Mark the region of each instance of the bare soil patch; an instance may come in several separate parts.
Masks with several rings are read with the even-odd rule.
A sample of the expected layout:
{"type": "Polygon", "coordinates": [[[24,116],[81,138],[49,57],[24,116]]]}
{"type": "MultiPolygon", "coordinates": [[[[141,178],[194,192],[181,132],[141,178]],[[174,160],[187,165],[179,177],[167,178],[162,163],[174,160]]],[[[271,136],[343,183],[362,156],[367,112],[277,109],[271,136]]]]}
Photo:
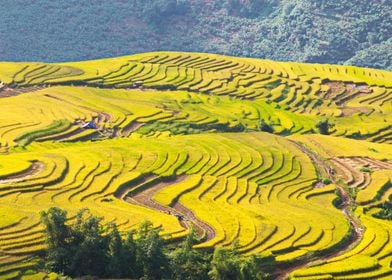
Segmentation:
{"type": "MultiPolygon", "coordinates": [[[[209,225],[198,218],[196,216],[191,210],[177,201],[175,201],[171,206],[162,205],[155,201],[153,198],[155,194],[164,188],[174,184],[178,183],[187,179],[187,175],[181,175],[171,179],[167,179],[154,183],[147,188],[140,188],[140,191],[130,191],[135,185],[135,181],[130,187],[122,189],[117,193],[116,197],[120,198],[129,203],[143,206],[170,215],[175,216],[180,224],[187,229],[194,229],[200,242],[203,241],[207,241],[212,239],[216,236],[214,229],[209,225]]],[[[152,175],[138,181],[136,183],[138,185],[151,181],[156,177],[152,175]]]]}

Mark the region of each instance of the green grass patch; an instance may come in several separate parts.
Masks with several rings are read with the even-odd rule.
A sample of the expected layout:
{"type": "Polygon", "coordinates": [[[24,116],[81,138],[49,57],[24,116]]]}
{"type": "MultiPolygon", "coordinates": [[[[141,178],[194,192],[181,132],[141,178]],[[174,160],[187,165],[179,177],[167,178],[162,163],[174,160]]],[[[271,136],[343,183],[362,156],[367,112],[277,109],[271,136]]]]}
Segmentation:
{"type": "Polygon", "coordinates": [[[29,132],[18,137],[15,141],[21,146],[26,146],[36,139],[37,138],[51,135],[57,133],[63,132],[71,126],[71,122],[67,120],[58,120],[54,121],[48,126],[44,128],[37,130],[29,132]]]}

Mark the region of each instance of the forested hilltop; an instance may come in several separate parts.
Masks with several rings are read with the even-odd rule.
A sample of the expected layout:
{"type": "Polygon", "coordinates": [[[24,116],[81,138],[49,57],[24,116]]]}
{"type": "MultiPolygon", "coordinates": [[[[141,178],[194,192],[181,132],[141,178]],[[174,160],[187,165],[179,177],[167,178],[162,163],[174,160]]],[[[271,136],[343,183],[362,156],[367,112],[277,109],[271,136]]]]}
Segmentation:
{"type": "Polygon", "coordinates": [[[344,0],[169,0],[114,0],[110,1],[98,0],[93,1],[11,0],[2,0],[0,24],[0,60],[17,60],[64,61],[89,59],[158,50],[195,51],[294,61],[347,64],[392,70],[391,0],[354,1],[344,0]]]}

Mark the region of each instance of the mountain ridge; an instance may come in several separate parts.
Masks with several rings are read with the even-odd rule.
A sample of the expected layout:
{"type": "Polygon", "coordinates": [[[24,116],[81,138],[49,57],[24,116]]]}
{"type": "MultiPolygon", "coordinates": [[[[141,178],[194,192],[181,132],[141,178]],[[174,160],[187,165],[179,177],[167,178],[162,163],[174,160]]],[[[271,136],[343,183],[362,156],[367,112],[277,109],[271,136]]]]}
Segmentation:
{"type": "Polygon", "coordinates": [[[0,44],[0,60],[18,60],[61,61],[94,59],[101,57],[112,57],[132,53],[164,50],[204,52],[288,61],[347,64],[391,70],[391,53],[392,45],[390,32],[392,28],[390,19],[392,3],[388,0],[367,2],[310,0],[305,1],[265,0],[186,1],[182,0],[135,0],[127,2],[116,0],[109,3],[104,1],[95,1],[93,6],[91,2],[69,1],[62,3],[47,1],[17,1],[5,0],[2,4],[3,15],[0,21],[0,30],[2,37],[0,44]],[[38,14],[46,14],[40,18],[38,14]]]}

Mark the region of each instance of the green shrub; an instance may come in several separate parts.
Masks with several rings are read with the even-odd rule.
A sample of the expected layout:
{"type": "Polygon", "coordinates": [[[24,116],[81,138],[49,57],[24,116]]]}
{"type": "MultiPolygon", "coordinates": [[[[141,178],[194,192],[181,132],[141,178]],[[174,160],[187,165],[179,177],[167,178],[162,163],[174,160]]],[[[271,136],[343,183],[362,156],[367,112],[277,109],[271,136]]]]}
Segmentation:
{"type": "Polygon", "coordinates": [[[380,219],[391,220],[392,220],[392,202],[390,201],[388,202],[386,202],[381,205],[381,210],[377,213],[373,214],[373,216],[380,219]]]}
{"type": "Polygon", "coordinates": [[[364,167],[360,168],[361,173],[362,172],[369,173],[373,173],[373,170],[367,167],[364,167]]]}
{"type": "Polygon", "coordinates": [[[260,123],[260,130],[264,132],[273,133],[274,131],[273,126],[271,124],[267,124],[264,120],[261,120],[260,123]]]}
{"type": "Polygon", "coordinates": [[[316,125],[317,130],[318,128],[319,133],[325,135],[329,135],[330,131],[330,129],[334,127],[334,124],[330,123],[328,119],[322,119],[324,120],[320,120],[316,125]]]}
{"type": "Polygon", "coordinates": [[[328,178],[322,178],[321,182],[325,185],[328,185],[332,183],[332,180],[328,178]]]}
{"type": "Polygon", "coordinates": [[[56,120],[51,124],[45,128],[44,128],[26,133],[18,137],[15,141],[21,146],[26,146],[36,139],[40,137],[51,135],[62,132],[69,128],[72,124],[67,120],[56,120]]]}
{"type": "Polygon", "coordinates": [[[69,224],[66,211],[53,206],[49,210],[41,212],[41,220],[45,227],[46,249],[45,265],[47,270],[78,278],[89,276],[117,278],[146,279],[173,279],[177,280],[188,279],[196,280],[213,279],[246,279],[253,280],[268,279],[269,275],[263,271],[270,272],[275,266],[275,257],[271,255],[265,256],[256,254],[246,258],[241,257],[235,244],[231,249],[216,248],[212,255],[212,250],[197,250],[192,248],[196,241],[195,233],[192,229],[184,243],[179,246],[174,246],[163,239],[160,234],[161,228],[154,228],[151,222],[146,221],[140,224],[138,230],[132,230],[127,233],[125,240],[121,237],[116,224],[112,223],[103,226],[102,218],[92,215],[87,208],[79,211],[74,220],[73,224],[69,224]]]}

